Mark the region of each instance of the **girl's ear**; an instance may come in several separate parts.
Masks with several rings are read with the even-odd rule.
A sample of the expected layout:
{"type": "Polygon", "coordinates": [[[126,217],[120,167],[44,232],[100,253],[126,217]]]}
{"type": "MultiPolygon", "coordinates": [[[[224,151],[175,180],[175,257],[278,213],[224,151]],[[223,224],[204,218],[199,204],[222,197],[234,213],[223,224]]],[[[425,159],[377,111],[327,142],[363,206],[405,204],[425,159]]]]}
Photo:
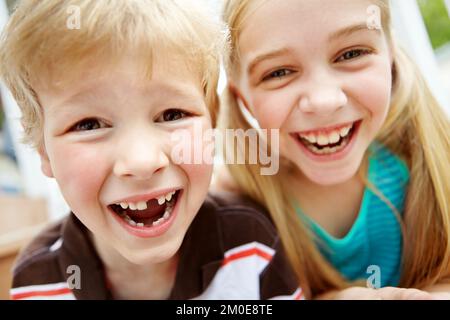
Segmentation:
{"type": "Polygon", "coordinates": [[[45,175],[50,178],[52,178],[54,177],[51,166],[51,163],[48,157],[48,155],[46,151],[45,145],[43,142],[37,151],[40,157],[41,163],[41,169],[44,175],[45,175]]]}
{"type": "Polygon", "coordinates": [[[261,128],[257,120],[254,115],[253,111],[249,106],[249,105],[237,87],[232,84],[234,83],[229,83],[228,85],[228,89],[230,92],[234,97],[235,98],[241,112],[246,121],[254,128],[260,129],[261,128]]]}
{"type": "Polygon", "coordinates": [[[243,112],[247,112],[249,114],[253,117],[254,117],[254,115],[249,105],[243,96],[240,91],[233,83],[229,83],[228,86],[230,92],[232,93],[236,100],[239,106],[243,112]]]}

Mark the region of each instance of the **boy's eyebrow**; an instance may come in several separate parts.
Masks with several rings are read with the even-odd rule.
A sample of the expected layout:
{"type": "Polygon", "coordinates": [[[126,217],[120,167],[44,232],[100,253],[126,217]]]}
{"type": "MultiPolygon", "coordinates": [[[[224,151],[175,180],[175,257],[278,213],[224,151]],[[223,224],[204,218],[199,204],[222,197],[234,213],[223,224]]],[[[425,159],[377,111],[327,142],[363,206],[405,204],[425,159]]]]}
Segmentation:
{"type": "Polygon", "coordinates": [[[89,89],[80,91],[66,99],[63,104],[73,103],[91,100],[98,99],[99,99],[101,95],[100,95],[98,91],[96,91],[94,87],[89,89]]]}
{"type": "Polygon", "coordinates": [[[288,48],[281,48],[267,53],[261,54],[257,56],[252,60],[251,61],[247,69],[247,73],[250,74],[256,66],[260,63],[265,60],[272,59],[286,54],[292,51],[288,48]]]}
{"type": "MultiPolygon", "coordinates": [[[[86,90],[82,90],[69,97],[58,103],[57,108],[49,109],[54,111],[58,109],[67,109],[73,103],[80,103],[87,102],[100,99],[104,99],[108,95],[108,91],[97,90],[98,88],[94,86],[86,90]]],[[[167,101],[174,101],[180,99],[188,103],[197,103],[201,97],[196,95],[195,91],[188,87],[169,87],[169,86],[164,88],[169,95],[166,98],[167,101]]],[[[148,95],[151,95],[151,92],[147,92],[148,95]]]]}
{"type": "Polygon", "coordinates": [[[342,37],[351,35],[351,34],[362,31],[375,31],[380,34],[380,30],[376,29],[370,29],[367,25],[367,23],[359,23],[357,24],[351,25],[336,31],[331,34],[328,39],[330,41],[335,40],[342,37]]]}

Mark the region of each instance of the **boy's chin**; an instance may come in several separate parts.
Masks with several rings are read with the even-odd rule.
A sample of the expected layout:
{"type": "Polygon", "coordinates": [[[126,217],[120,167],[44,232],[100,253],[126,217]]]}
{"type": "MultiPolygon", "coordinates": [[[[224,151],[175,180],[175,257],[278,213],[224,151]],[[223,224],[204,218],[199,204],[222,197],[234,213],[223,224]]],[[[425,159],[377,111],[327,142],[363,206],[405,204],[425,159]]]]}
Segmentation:
{"type": "Polygon", "coordinates": [[[168,243],[158,248],[149,248],[145,249],[127,248],[122,254],[119,249],[119,252],[123,257],[131,263],[135,265],[139,265],[143,266],[148,265],[164,263],[169,261],[175,258],[180,248],[181,244],[175,243],[168,243]]]}

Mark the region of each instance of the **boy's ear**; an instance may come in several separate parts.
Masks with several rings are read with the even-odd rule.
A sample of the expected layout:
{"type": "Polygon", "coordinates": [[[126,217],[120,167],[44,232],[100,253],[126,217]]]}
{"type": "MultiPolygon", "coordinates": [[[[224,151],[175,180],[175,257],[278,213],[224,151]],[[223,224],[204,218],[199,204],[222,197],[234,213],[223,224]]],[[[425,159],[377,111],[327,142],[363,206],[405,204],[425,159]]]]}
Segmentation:
{"type": "Polygon", "coordinates": [[[44,175],[45,175],[50,178],[54,178],[53,174],[50,161],[47,154],[44,143],[42,143],[38,150],[37,150],[40,157],[41,163],[41,169],[44,175]]]}

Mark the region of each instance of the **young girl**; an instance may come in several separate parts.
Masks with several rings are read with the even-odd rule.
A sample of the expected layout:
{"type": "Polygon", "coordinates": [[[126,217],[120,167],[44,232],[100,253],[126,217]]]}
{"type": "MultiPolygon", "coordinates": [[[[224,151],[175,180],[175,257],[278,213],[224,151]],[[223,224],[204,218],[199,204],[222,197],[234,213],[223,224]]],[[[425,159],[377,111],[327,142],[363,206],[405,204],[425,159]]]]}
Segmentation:
{"type": "MultiPolygon", "coordinates": [[[[240,189],[265,205],[269,210],[278,228],[291,261],[304,288],[308,284],[310,297],[332,291],[327,297],[429,298],[434,296],[421,291],[390,288],[379,290],[357,288],[343,289],[361,284],[363,280],[376,287],[394,286],[442,292],[450,290],[450,285],[445,285],[450,276],[450,169],[450,125],[448,119],[431,94],[418,70],[403,51],[396,46],[390,28],[390,12],[387,0],[304,1],[300,0],[227,0],[224,9],[224,19],[230,28],[232,49],[225,62],[229,84],[226,96],[228,107],[226,127],[248,129],[252,127],[244,111],[250,112],[262,129],[279,129],[281,165],[277,175],[267,176],[260,175],[260,165],[230,165],[230,171],[240,189]]],[[[449,297],[435,293],[434,297],[449,297]]],[[[249,152],[247,144],[242,152],[249,152]]]]}

